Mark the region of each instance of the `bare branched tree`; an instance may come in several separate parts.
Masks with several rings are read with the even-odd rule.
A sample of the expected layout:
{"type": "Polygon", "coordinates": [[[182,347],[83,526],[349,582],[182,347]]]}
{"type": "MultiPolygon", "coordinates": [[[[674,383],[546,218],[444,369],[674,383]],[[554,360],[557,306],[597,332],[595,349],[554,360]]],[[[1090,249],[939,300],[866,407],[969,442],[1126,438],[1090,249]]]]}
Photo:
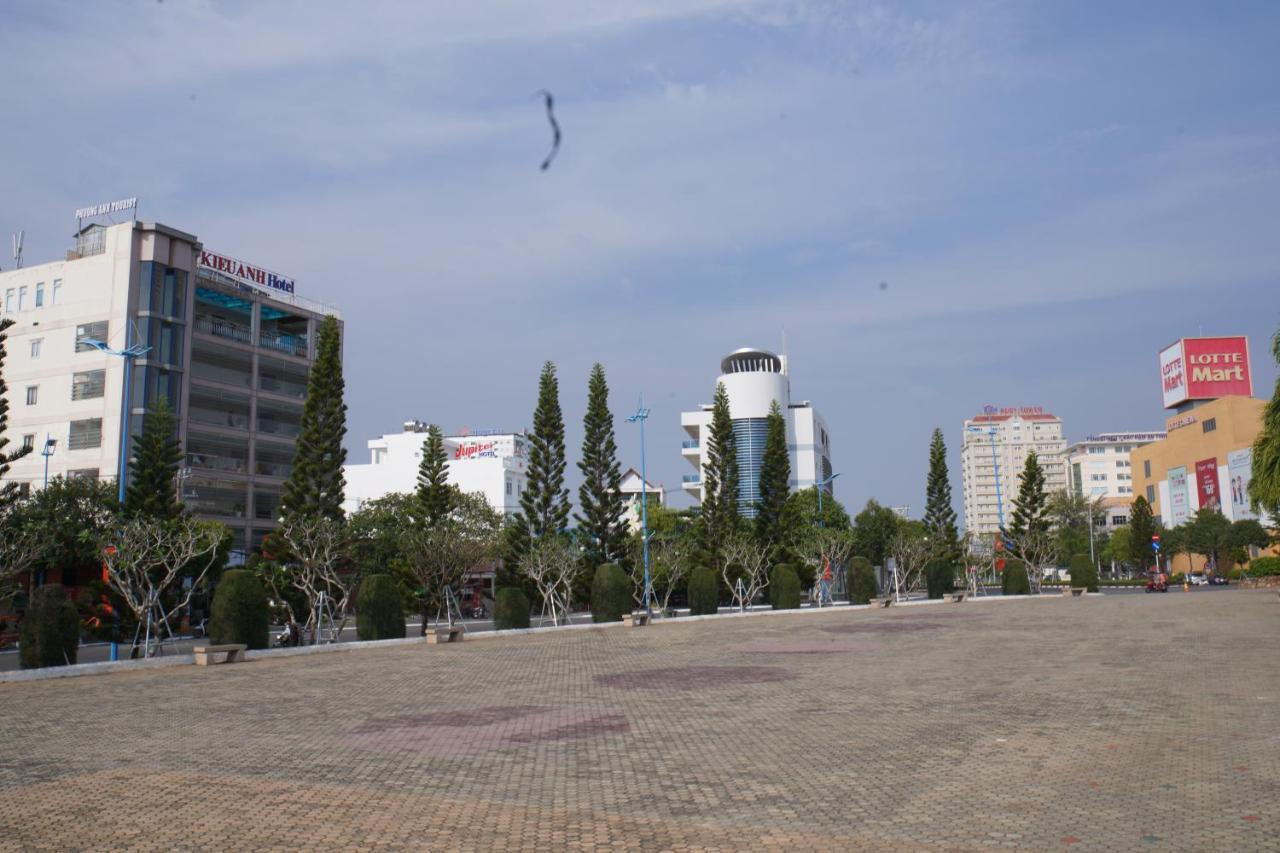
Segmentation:
{"type": "MultiPolygon", "coordinates": [[[[820,585],[828,566],[835,577],[843,569],[847,571],[848,564],[853,554],[855,539],[852,530],[813,526],[807,529],[796,543],[796,550],[806,565],[813,568],[815,577],[820,585]]],[[[818,600],[821,605],[821,597],[818,600]]]]}
{"type": "MultiPolygon", "coordinates": [[[[650,542],[650,572],[652,589],[663,613],[667,612],[672,594],[684,583],[691,571],[696,543],[689,535],[655,536],[650,542]]],[[[643,605],[643,567],[641,558],[636,563],[637,568],[633,576],[635,582],[633,596],[638,605],[643,605]]]]}
{"type": "Polygon", "coordinates": [[[732,535],[723,546],[724,566],[722,573],[725,582],[732,592],[733,598],[740,610],[748,610],[756,596],[768,583],[766,570],[769,552],[768,546],[760,543],[755,537],[743,533],[732,535]]]}
{"type": "Polygon", "coordinates": [[[300,514],[281,519],[278,529],[279,536],[288,546],[290,555],[287,566],[289,581],[307,599],[309,612],[305,628],[313,645],[320,639],[321,622],[326,613],[326,600],[332,607],[330,643],[337,641],[346,622],[352,592],[358,580],[355,572],[341,572],[346,543],[345,529],[341,522],[320,514],[300,514]]]}
{"type": "Polygon", "coordinates": [[[144,636],[144,657],[150,657],[158,652],[165,636],[173,636],[171,620],[186,607],[207,573],[219,558],[219,551],[229,533],[224,525],[183,516],[172,519],[139,516],[128,521],[109,538],[109,544],[103,549],[108,584],[119,594],[139,622],[132,645],[137,649],[139,632],[144,636]],[[176,583],[184,574],[192,579],[190,585],[171,594],[176,583]]]}
{"type": "Polygon", "coordinates": [[[894,562],[894,573],[892,582],[896,600],[903,600],[920,587],[926,565],[935,554],[935,545],[931,542],[923,525],[918,522],[908,522],[901,525],[890,541],[888,551],[894,562]]]}
{"type": "Polygon", "coordinates": [[[18,589],[16,582],[17,578],[31,569],[35,564],[40,552],[40,544],[36,536],[31,531],[4,531],[0,536],[0,601],[4,601],[18,589]]]}
{"type": "Polygon", "coordinates": [[[497,556],[503,524],[502,516],[491,508],[486,499],[481,494],[457,494],[448,514],[431,524],[413,524],[404,532],[402,545],[409,570],[425,592],[422,631],[426,632],[427,612],[433,604],[437,609],[444,605],[444,591],[447,586],[455,592],[459,590],[468,571],[497,556]]]}
{"type": "Polygon", "coordinates": [[[1033,528],[1017,536],[1007,533],[1005,538],[1010,552],[1024,564],[1032,594],[1039,594],[1044,567],[1053,566],[1056,558],[1057,543],[1053,532],[1047,529],[1033,528]]]}
{"type": "Polygon", "coordinates": [[[553,625],[559,625],[568,619],[573,580],[578,570],[578,554],[576,549],[561,536],[545,535],[533,541],[528,551],[520,563],[520,570],[533,581],[543,601],[543,612],[550,615],[553,625]]]}

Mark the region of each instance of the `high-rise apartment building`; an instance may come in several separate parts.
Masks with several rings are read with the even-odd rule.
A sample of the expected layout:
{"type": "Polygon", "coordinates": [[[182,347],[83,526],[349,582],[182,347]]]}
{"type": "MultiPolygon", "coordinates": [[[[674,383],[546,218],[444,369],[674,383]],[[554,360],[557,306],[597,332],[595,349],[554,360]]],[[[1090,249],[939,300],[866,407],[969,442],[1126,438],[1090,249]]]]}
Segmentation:
{"type": "Polygon", "coordinates": [[[196,236],[158,223],[133,221],[120,224],[89,224],[78,231],[75,248],[63,260],[0,272],[0,316],[16,321],[8,334],[7,378],[11,403],[7,436],[14,445],[31,445],[34,451],[14,464],[8,476],[24,491],[41,488],[47,475],[114,480],[146,413],[163,396],[175,412],[186,461],[178,479],[182,501],[195,516],[223,522],[232,529],[235,551],[255,549],[275,523],[282,486],[291,469],[318,325],[336,309],[295,296],[293,280],[207,250],[196,236]],[[141,353],[133,361],[126,412],[125,359],[101,350],[101,344],[117,352],[136,346],[141,353]]]}
{"type": "MultiPolygon", "coordinates": [[[[832,472],[829,435],[825,422],[808,401],[791,401],[789,371],[786,357],[759,349],[743,348],[722,359],[718,380],[726,388],[736,444],[739,473],[739,506],[744,516],[754,517],[759,499],[759,477],[765,442],[767,417],[771,404],[776,401],[785,416],[791,471],[791,491],[807,488],[826,480],[824,488],[829,495],[832,491],[830,479],[832,472]]],[[[712,412],[712,404],[703,404],[697,410],[682,412],[681,423],[689,437],[683,442],[682,455],[693,467],[695,473],[683,475],[682,488],[701,501],[705,443],[708,439],[712,412]]]]}
{"type": "Polygon", "coordinates": [[[1067,489],[1066,470],[1059,456],[1066,446],[1061,419],[1039,407],[1001,408],[987,406],[982,413],[964,421],[964,430],[961,454],[965,524],[968,531],[979,535],[992,534],[1011,521],[1013,501],[1017,495],[1019,478],[1028,455],[1034,450],[1045,473],[1045,493],[1067,489]]]}

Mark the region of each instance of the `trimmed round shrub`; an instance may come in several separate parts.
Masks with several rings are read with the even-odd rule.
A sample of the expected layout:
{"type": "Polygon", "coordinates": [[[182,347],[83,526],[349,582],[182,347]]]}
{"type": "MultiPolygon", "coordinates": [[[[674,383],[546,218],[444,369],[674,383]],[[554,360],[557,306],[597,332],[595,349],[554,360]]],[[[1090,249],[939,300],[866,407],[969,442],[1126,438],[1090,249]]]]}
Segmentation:
{"type": "Polygon", "coordinates": [[[770,603],[774,609],[796,609],[800,608],[801,592],[801,586],[799,577],[794,567],[786,563],[775,566],[770,574],[769,593],[770,603]]]}
{"type": "Polygon", "coordinates": [[[612,622],[621,620],[625,614],[629,613],[632,605],[631,584],[621,567],[612,563],[606,563],[597,567],[592,581],[590,602],[593,622],[612,622]]]}
{"type": "Polygon", "coordinates": [[[1001,583],[1003,595],[1029,595],[1031,591],[1030,584],[1026,569],[1022,562],[1014,559],[1009,559],[1002,574],[1001,583]]]}
{"type": "Polygon", "coordinates": [[[955,581],[954,566],[947,560],[933,560],[928,563],[925,570],[925,576],[927,591],[927,598],[932,599],[940,599],[945,594],[953,592],[955,587],[955,581]]]}
{"type": "Polygon", "coordinates": [[[869,561],[864,557],[854,557],[850,562],[846,579],[849,595],[850,604],[861,605],[868,604],[878,593],[878,587],[874,571],[869,561]]]}
{"type": "Polygon", "coordinates": [[[688,582],[688,600],[691,615],[704,615],[715,614],[718,610],[719,594],[716,576],[710,568],[704,567],[697,567],[692,572],[688,582]]]}
{"type": "Polygon", "coordinates": [[[402,592],[394,578],[385,574],[374,574],[365,578],[361,583],[356,603],[357,636],[361,641],[392,639],[403,639],[406,635],[406,626],[402,592]]]}
{"type": "Polygon", "coordinates": [[[212,604],[209,625],[209,638],[212,644],[244,643],[249,649],[264,649],[269,647],[269,612],[268,599],[265,589],[254,572],[242,569],[231,569],[222,574],[217,585],[212,604]]]}
{"type": "Polygon", "coordinates": [[[30,597],[20,631],[20,665],[24,669],[76,664],[79,641],[80,624],[75,604],[60,583],[39,586],[30,597]]]}
{"type": "Polygon", "coordinates": [[[1099,583],[1098,573],[1095,565],[1088,555],[1078,554],[1072,557],[1069,562],[1069,569],[1072,587],[1083,587],[1090,592],[1097,592],[1099,583]]]}
{"type": "Polygon", "coordinates": [[[494,608],[494,622],[496,630],[521,629],[530,627],[530,602],[523,589],[516,587],[499,588],[496,593],[494,608]]]}
{"type": "MultiPolygon", "coordinates": [[[[1250,577],[1266,577],[1280,575],[1280,557],[1268,556],[1270,557],[1259,557],[1251,560],[1248,564],[1245,574],[1250,577]]],[[[1228,575],[1230,579],[1230,572],[1228,575]]]]}

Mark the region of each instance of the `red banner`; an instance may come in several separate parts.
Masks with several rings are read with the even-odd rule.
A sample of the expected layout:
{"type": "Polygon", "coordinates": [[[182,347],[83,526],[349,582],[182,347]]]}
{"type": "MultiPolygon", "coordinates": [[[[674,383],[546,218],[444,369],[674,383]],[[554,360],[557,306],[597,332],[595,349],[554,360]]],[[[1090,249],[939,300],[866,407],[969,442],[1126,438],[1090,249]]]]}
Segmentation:
{"type": "Polygon", "coordinates": [[[1221,499],[1219,491],[1216,457],[1195,462],[1195,471],[1199,505],[1201,509],[1211,508],[1221,511],[1221,499]]]}

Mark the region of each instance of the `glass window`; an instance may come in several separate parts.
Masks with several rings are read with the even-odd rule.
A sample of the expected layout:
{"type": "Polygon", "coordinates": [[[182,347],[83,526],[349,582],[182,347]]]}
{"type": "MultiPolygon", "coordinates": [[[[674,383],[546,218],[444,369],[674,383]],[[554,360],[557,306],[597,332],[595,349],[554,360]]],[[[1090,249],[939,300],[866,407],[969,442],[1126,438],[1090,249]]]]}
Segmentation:
{"type": "Polygon", "coordinates": [[[107,342],[109,326],[107,319],[86,324],[76,326],[76,336],[75,353],[92,351],[96,349],[85,341],[92,340],[107,342]]]}
{"type": "Polygon", "coordinates": [[[147,408],[153,407],[158,396],[164,396],[173,412],[178,413],[180,405],[181,372],[154,366],[145,366],[135,365],[133,374],[132,405],[147,408]]]}
{"type": "Polygon", "coordinates": [[[25,451],[29,451],[34,449],[35,438],[35,434],[24,434],[22,440],[22,449],[25,451]]]}
{"type": "Polygon", "coordinates": [[[38,386],[27,386],[26,391],[26,405],[36,405],[38,398],[38,386]]]}
{"type": "Polygon", "coordinates": [[[1151,464],[1150,460],[1144,460],[1143,464],[1144,472],[1144,477],[1149,478],[1151,477],[1151,464]]]}
{"type": "Polygon", "coordinates": [[[96,448],[101,446],[102,436],[102,418],[91,418],[71,422],[70,427],[68,447],[72,450],[96,448]]]}
{"type": "Polygon", "coordinates": [[[24,311],[27,307],[27,298],[29,289],[26,285],[19,288],[18,303],[18,311],[24,311]]]}
{"type": "Polygon", "coordinates": [[[105,369],[96,370],[73,373],[71,400],[80,400],[102,398],[104,394],[105,382],[105,369]]]}
{"type": "Polygon", "coordinates": [[[139,331],[143,344],[151,348],[146,356],[147,360],[180,366],[183,362],[183,326],[178,324],[150,317],[140,319],[139,331]]]}
{"type": "Polygon", "coordinates": [[[52,285],[52,305],[59,305],[61,302],[62,280],[58,279],[54,279],[52,285]]]}
{"type": "Polygon", "coordinates": [[[67,479],[89,479],[94,480],[98,479],[99,473],[99,469],[95,468],[70,469],[67,474],[67,479]]]}
{"type": "Polygon", "coordinates": [[[34,338],[30,340],[30,357],[33,359],[40,357],[42,338],[34,338]]]}
{"type": "Polygon", "coordinates": [[[1207,433],[1216,430],[1216,418],[1208,418],[1202,424],[1202,432],[1207,433]]]}
{"type": "Polygon", "coordinates": [[[1155,499],[1155,487],[1149,484],[1146,488],[1146,498],[1149,503],[1153,503],[1155,499]]]}
{"type": "Polygon", "coordinates": [[[44,302],[45,286],[43,282],[38,282],[35,287],[35,301],[34,305],[36,308],[40,308],[44,306],[44,302]]]}
{"type": "Polygon", "coordinates": [[[12,313],[15,309],[15,292],[14,288],[7,288],[5,296],[5,311],[8,313],[12,313]]]}
{"type": "Polygon", "coordinates": [[[184,317],[186,282],[186,273],[156,262],[143,262],[142,267],[139,306],[141,310],[179,318],[184,317]]]}

